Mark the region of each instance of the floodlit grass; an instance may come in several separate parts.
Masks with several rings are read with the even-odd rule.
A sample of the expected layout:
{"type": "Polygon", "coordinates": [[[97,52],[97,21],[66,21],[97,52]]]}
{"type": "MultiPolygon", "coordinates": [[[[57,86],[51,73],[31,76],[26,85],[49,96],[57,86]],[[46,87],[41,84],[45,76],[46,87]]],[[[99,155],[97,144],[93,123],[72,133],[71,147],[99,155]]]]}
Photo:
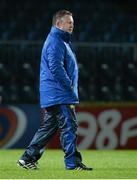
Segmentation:
{"type": "Polygon", "coordinates": [[[60,150],[47,150],[39,161],[39,170],[26,170],[19,167],[16,164],[17,161],[22,154],[24,150],[0,150],[0,179],[123,179],[136,179],[137,177],[137,151],[126,151],[124,150],[120,151],[116,150],[112,151],[92,151],[88,150],[81,151],[83,158],[83,162],[87,165],[92,167],[95,169],[92,171],[69,171],[65,170],[64,165],[63,152],[60,150]]]}

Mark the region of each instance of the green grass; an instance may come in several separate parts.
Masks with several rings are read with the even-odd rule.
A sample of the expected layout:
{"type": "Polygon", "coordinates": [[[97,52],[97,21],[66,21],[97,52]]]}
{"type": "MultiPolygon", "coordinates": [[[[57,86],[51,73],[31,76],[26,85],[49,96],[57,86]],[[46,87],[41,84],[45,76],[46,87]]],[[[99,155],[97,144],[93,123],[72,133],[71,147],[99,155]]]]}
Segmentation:
{"type": "Polygon", "coordinates": [[[39,170],[26,170],[19,167],[16,164],[17,161],[22,154],[24,150],[0,150],[0,179],[137,179],[137,151],[124,151],[126,150],[120,151],[116,150],[112,151],[86,151],[88,150],[81,151],[83,157],[83,161],[86,165],[91,166],[95,169],[92,171],[69,171],[65,170],[64,165],[63,152],[60,150],[47,150],[39,161],[39,170]]]}

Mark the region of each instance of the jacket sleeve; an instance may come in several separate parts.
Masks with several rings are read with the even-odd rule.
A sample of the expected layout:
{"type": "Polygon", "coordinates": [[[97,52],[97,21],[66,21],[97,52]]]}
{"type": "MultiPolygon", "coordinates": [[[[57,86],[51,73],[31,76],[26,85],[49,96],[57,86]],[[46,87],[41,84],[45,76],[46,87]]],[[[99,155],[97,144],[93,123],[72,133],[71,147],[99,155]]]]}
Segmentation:
{"type": "Polygon", "coordinates": [[[65,47],[63,46],[64,45],[56,42],[53,42],[47,49],[47,56],[49,69],[51,72],[53,76],[59,83],[63,88],[68,90],[72,90],[72,82],[68,76],[66,71],[64,67],[64,63],[65,47]]]}

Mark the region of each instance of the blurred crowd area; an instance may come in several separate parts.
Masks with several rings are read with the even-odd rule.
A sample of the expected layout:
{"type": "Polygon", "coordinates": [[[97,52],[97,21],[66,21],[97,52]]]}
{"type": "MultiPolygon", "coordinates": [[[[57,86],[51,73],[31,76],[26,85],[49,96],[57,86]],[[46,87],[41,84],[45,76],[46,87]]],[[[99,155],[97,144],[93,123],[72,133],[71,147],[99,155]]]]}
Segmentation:
{"type": "Polygon", "coordinates": [[[62,9],[67,9],[73,12],[74,16],[75,24],[74,39],[75,41],[92,42],[126,42],[124,41],[133,42],[137,42],[137,1],[135,0],[129,1],[131,0],[95,0],[58,0],[38,0],[35,1],[31,0],[25,0],[21,1],[15,0],[0,0],[0,40],[43,40],[46,36],[50,29],[52,16],[57,10],[62,9]]]}
{"type": "Polygon", "coordinates": [[[3,103],[37,103],[39,99],[39,67],[42,45],[51,27],[52,16],[58,9],[68,9],[74,13],[75,27],[73,35],[73,40],[79,67],[79,93],[81,101],[100,102],[130,102],[137,101],[137,82],[136,84],[137,75],[137,1],[100,0],[92,1],[82,0],[66,0],[52,1],[54,0],[38,1],[26,0],[22,1],[12,0],[14,1],[2,0],[0,2],[0,101],[3,103]]]}

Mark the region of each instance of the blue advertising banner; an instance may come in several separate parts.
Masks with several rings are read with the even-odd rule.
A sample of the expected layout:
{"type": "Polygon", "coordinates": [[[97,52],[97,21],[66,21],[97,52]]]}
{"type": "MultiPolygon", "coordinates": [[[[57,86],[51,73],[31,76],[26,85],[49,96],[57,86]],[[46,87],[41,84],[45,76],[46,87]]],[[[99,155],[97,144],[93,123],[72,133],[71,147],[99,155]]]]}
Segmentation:
{"type": "Polygon", "coordinates": [[[0,106],[0,148],[23,148],[27,146],[31,140],[36,131],[39,127],[40,123],[40,108],[38,105],[28,104],[21,105],[23,104],[19,105],[10,105],[0,106]]]}

